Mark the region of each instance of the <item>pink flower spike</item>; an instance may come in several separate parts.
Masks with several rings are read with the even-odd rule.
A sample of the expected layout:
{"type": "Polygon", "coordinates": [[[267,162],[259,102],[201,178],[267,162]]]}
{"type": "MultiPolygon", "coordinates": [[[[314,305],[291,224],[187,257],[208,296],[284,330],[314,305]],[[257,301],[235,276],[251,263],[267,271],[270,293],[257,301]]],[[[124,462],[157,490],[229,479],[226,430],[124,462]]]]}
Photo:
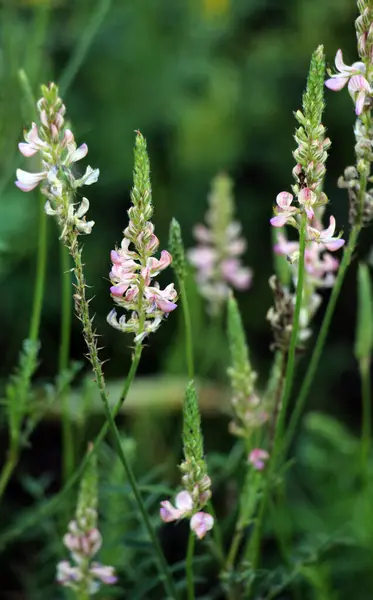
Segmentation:
{"type": "Polygon", "coordinates": [[[269,455],[267,451],[259,448],[254,448],[250,453],[248,458],[249,462],[255,469],[260,471],[264,469],[265,466],[265,462],[269,459],[269,455]]]}
{"type": "Polygon", "coordinates": [[[198,512],[193,515],[190,521],[190,528],[196,535],[199,539],[203,539],[207,532],[211,530],[214,524],[214,519],[210,514],[202,512],[198,512]]]}

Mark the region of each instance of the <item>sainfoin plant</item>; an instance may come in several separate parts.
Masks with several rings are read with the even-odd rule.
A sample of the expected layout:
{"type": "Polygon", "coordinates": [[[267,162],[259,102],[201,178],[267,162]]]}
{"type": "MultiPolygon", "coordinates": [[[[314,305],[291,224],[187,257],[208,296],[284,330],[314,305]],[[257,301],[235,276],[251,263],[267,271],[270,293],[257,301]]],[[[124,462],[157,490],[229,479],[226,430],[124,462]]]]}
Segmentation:
{"type": "MultiPolygon", "coordinates": [[[[301,420],[315,378],[345,276],[354,261],[361,233],[373,218],[373,120],[373,1],[357,0],[357,60],[346,65],[342,49],[336,51],[335,70],[327,69],[323,45],[313,51],[303,96],[294,114],[295,124],[292,173],[284,174],[284,187],[268,199],[267,230],[271,235],[274,270],[265,286],[272,303],[265,310],[271,363],[265,372],[256,366],[256,350],[240,309],[247,298],[255,298],[257,275],[247,265],[246,250],[255,252],[234,197],[232,178],[221,172],[212,179],[205,219],[189,232],[173,217],[169,226],[169,249],[161,239],[163,227],[157,220],[157,197],[153,198],[148,147],[142,131],[134,130],[133,185],[107,249],[107,270],[101,274],[106,284],[107,315],[94,315],[95,292],[88,283],[89,264],[84,263],[84,241],[95,236],[94,206],[84,194],[87,186],[101,187],[99,169],[80,165],[88,157],[88,144],[77,142],[58,84],[41,85],[41,98],[33,105],[33,119],[18,147],[23,163],[16,171],[16,194],[27,193],[32,203],[37,192],[43,201],[42,224],[54,219],[56,237],[66,255],[61,275],[70,295],[81,332],[89,374],[86,389],[73,379],[80,367],[62,362],[55,384],[42,394],[32,381],[38,367],[43,294],[48,297],[48,286],[43,284],[43,259],[39,263],[36,298],[29,332],[15,370],[3,390],[4,419],[8,428],[8,450],[0,474],[0,502],[20,471],[20,479],[36,500],[34,505],[0,532],[0,549],[18,539],[26,542],[38,530],[38,545],[45,549],[35,560],[49,563],[28,597],[74,598],[195,599],[348,598],[343,588],[349,569],[357,573],[370,561],[372,544],[371,361],[373,342],[373,301],[368,260],[358,265],[356,331],[351,357],[357,361],[361,393],[361,432],[355,437],[333,418],[314,413],[301,420]],[[334,150],[324,119],[325,102],[334,102],[331,92],[345,89],[351,98],[354,117],[354,164],[342,168],[337,187],[347,191],[349,220],[345,226],[333,183],[327,179],[327,159],[334,150]],[[60,490],[45,495],[47,485],[24,473],[19,465],[23,452],[32,452],[32,434],[51,409],[48,398],[53,399],[55,414],[61,414],[63,470],[60,490]],[[162,425],[167,392],[145,384],[138,372],[143,355],[171,360],[164,347],[167,331],[173,336],[178,321],[183,372],[172,390],[173,430],[162,425]],[[214,364],[213,349],[204,340],[212,327],[217,334],[212,343],[223,340],[225,362],[215,375],[219,385],[204,380],[197,348],[205,347],[207,364],[214,364]],[[131,361],[122,383],[114,386],[105,374],[110,347],[105,341],[113,339],[118,352],[130,347],[131,361]],[[136,428],[120,420],[124,409],[138,398],[136,414],[141,413],[151,433],[135,436],[136,428]],[[84,423],[87,407],[97,397],[100,423],[95,435],[84,423]],[[149,415],[138,390],[146,397],[161,396],[161,412],[149,415]],[[156,466],[144,474],[140,463],[149,451],[156,466]],[[219,414],[219,425],[210,427],[208,408],[219,414]],[[182,241],[194,238],[195,245],[186,250],[182,241]],[[331,511],[330,498],[334,493],[336,509],[331,511]],[[340,568],[351,560],[353,567],[340,568]]],[[[65,297],[61,347],[68,347],[69,305],[65,297]]],[[[102,195],[110,213],[110,195],[102,195]]]]}

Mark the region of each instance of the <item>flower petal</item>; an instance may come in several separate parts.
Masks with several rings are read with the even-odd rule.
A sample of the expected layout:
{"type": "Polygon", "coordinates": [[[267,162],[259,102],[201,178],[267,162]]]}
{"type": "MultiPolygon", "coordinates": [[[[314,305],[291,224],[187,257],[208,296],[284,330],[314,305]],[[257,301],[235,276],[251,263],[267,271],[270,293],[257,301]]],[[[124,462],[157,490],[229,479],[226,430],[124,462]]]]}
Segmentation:
{"type": "Polygon", "coordinates": [[[348,80],[348,76],[333,76],[325,81],[325,86],[331,90],[334,91],[340,91],[346,84],[348,80]]]}
{"type": "Polygon", "coordinates": [[[214,524],[214,519],[210,514],[202,512],[198,512],[191,517],[190,523],[190,527],[192,531],[196,534],[199,539],[202,539],[209,530],[211,530],[214,524]]]}
{"type": "Polygon", "coordinates": [[[38,152],[38,149],[34,147],[27,143],[22,142],[18,144],[18,147],[21,153],[26,157],[30,157],[32,156],[38,152]]]}
{"type": "Polygon", "coordinates": [[[285,225],[287,223],[289,215],[287,214],[283,214],[281,215],[277,215],[271,218],[270,221],[271,225],[275,227],[281,227],[285,225]]]}

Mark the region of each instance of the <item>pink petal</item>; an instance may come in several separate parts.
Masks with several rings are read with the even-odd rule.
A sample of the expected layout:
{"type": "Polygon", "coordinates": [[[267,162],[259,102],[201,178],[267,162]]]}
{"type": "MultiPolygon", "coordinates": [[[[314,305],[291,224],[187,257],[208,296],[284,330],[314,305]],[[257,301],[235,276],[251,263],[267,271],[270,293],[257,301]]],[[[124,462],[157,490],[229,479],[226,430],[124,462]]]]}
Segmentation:
{"type": "Polygon", "coordinates": [[[178,520],[181,516],[182,511],[179,510],[173,507],[171,503],[168,501],[162,501],[161,503],[160,516],[162,520],[166,523],[171,522],[175,520],[178,520]]]}
{"type": "Polygon", "coordinates": [[[373,92],[368,82],[363,75],[356,75],[352,77],[349,79],[348,89],[351,94],[364,90],[369,93],[373,92]]]}
{"type": "Polygon", "coordinates": [[[192,516],[190,523],[190,527],[192,531],[196,534],[199,539],[202,539],[208,531],[212,529],[214,523],[214,519],[210,514],[202,512],[198,512],[192,516]]]}
{"type": "Polygon", "coordinates": [[[84,143],[72,153],[69,158],[69,163],[77,162],[86,156],[88,152],[88,148],[87,144],[84,143]]]}
{"type": "Polygon", "coordinates": [[[330,215],[330,223],[328,228],[321,232],[321,233],[320,237],[321,241],[326,241],[326,240],[331,238],[333,235],[335,231],[336,223],[334,216],[330,215]]]}
{"type": "Polygon", "coordinates": [[[178,509],[185,513],[191,511],[193,507],[193,501],[192,497],[190,493],[184,490],[180,492],[176,496],[175,500],[175,504],[177,508],[178,509]]]}
{"type": "Polygon", "coordinates": [[[276,198],[276,202],[281,209],[286,210],[290,207],[291,204],[293,199],[293,195],[291,193],[287,192],[282,192],[278,194],[276,198]]]}
{"type": "Polygon", "coordinates": [[[325,81],[325,86],[329,88],[330,90],[335,91],[340,91],[346,84],[348,80],[348,76],[333,76],[325,81]]]}
{"type": "Polygon", "coordinates": [[[270,221],[271,225],[275,227],[281,227],[285,225],[287,223],[289,215],[287,214],[285,215],[278,215],[271,218],[270,221]]]}
{"type": "Polygon", "coordinates": [[[314,216],[314,212],[312,208],[310,207],[305,206],[305,209],[308,219],[312,220],[314,216]]]}
{"type": "Polygon", "coordinates": [[[335,59],[335,65],[338,71],[342,72],[348,70],[349,68],[345,63],[344,64],[342,50],[340,49],[338,49],[335,59]]]}
{"type": "Polygon", "coordinates": [[[30,144],[21,142],[21,143],[18,144],[18,147],[21,153],[26,157],[30,157],[37,153],[38,151],[38,149],[31,146],[30,144]]]}
{"type": "Polygon", "coordinates": [[[325,243],[325,247],[331,252],[336,251],[342,247],[345,243],[345,240],[341,238],[334,240],[327,243],[325,243]]]}
{"type": "Polygon", "coordinates": [[[110,291],[113,296],[120,297],[125,293],[128,287],[128,284],[122,284],[120,285],[111,286],[110,288],[110,291]]]}
{"type": "Polygon", "coordinates": [[[211,234],[209,230],[204,225],[198,224],[194,226],[193,231],[194,236],[198,242],[203,243],[209,243],[211,240],[211,234]]]}
{"type": "Polygon", "coordinates": [[[365,101],[365,99],[366,95],[364,91],[360,91],[358,95],[356,100],[355,111],[356,115],[358,116],[362,113],[365,101]]]}

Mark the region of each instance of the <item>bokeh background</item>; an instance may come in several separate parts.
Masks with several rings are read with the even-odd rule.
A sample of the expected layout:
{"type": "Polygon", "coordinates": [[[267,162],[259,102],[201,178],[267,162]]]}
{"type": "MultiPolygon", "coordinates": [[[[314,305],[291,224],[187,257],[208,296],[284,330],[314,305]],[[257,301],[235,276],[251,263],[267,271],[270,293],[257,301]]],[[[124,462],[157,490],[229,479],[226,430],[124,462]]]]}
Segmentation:
{"type": "MultiPolygon", "coordinates": [[[[259,374],[259,385],[265,382],[272,356],[270,351],[271,335],[265,317],[272,300],[267,281],[273,270],[269,219],[276,194],[292,185],[294,112],[300,105],[311,53],[322,42],[331,68],[337,48],[343,47],[346,64],[356,60],[354,21],[356,14],[355,3],[348,0],[152,0],[135,2],[128,0],[3,0],[1,4],[0,41],[0,268],[1,293],[0,328],[0,376],[4,379],[14,367],[29,325],[38,238],[38,194],[23,194],[13,184],[16,166],[25,166],[16,150],[29,120],[17,73],[23,67],[37,98],[40,84],[53,80],[60,84],[76,140],[89,144],[89,164],[100,169],[100,182],[86,190],[91,204],[90,217],[96,221],[93,234],[83,239],[87,279],[92,288],[94,310],[107,364],[105,368],[109,381],[125,376],[130,360],[129,340],[106,324],[106,316],[112,305],[108,291],[109,253],[126,225],[132,176],[134,129],[140,129],[147,139],[151,163],[156,230],[163,248],[167,246],[169,222],[174,215],[180,222],[186,247],[193,245],[192,226],[203,219],[211,179],[223,169],[234,179],[237,214],[249,244],[244,261],[255,270],[251,291],[238,295],[254,365],[259,374]]],[[[356,260],[347,276],[308,406],[339,415],[354,430],[359,424],[359,381],[351,345],[354,337],[356,294],[356,260]]],[[[348,234],[348,207],[345,192],[337,188],[336,181],[346,165],[353,164],[353,106],[347,93],[327,92],[325,123],[332,141],[325,187],[339,226],[348,234]]],[[[61,272],[57,229],[49,221],[48,256],[48,278],[41,328],[41,350],[37,381],[48,382],[57,372],[61,305],[61,272]]],[[[181,315],[174,312],[146,348],[140,369],[141,377],[162,377],[162,384],[185,377],[181,315]]],[[[223,330],[211,341],[211,323],[190,279],[198,375],[213,380],[225,381],[224,362],[226,346],[223,330]],[[207,366],[202,359],[212,348],[216,354],[207,366]]],[[[81,360],[84,349],[78,320],[72,320],[71,360],[81,360]]],[[[371,228],[363,232],[357,258],[366,258],[370,251],[371,228]]],[[[227,429],[217,418],[206,431],[212,447],[217,431],[227,429]]],[[[46,425],[34,443],[41,449],[50,440],[46,425]]],[[[142,403],[151,402],[149,388],[144,388],[142,403]]],[[[58,460],[58,447],[49,456],[51,466],[58,460]]],[[[38,471],[31,456],[27,458],[27,467],[38,471]]],[[[322,306],[314,324],[316,331],[324,310],[322,306]]],[[[173,276],[170,269],[163,277],[168,283],[173,276]]],[[[307,364],[306,353],[298,377],[307,364]]],[[[49,432],[59,431],[54,421],[49,432]]]]}

